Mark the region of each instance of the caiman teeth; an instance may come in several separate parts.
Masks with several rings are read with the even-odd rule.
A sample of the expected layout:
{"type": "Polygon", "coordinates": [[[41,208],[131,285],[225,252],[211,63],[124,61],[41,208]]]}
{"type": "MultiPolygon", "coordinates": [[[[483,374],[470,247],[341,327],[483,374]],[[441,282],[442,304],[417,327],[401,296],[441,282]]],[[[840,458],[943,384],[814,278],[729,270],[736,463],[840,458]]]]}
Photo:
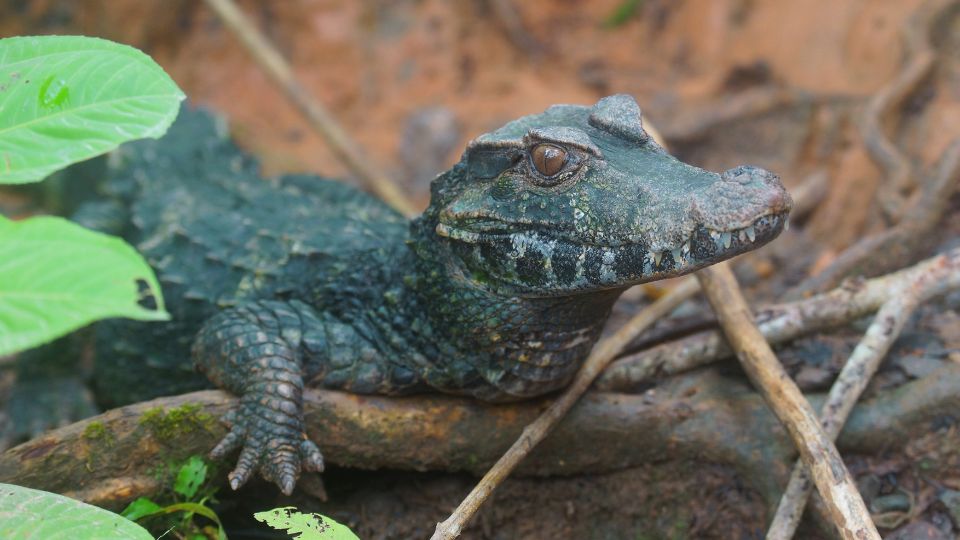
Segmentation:
{"type": "Polygon", "coordinates": [[[724,232],[720,234],[724,249],[729,249],[731,245],[732,241],[732,234],[729,232],[724,232]]]}
{"type": "MultiPolygon", "coordinates": [[[[782,226],[782,230],[786,230],[789,225],[789,216],[784,214],[771,214],[758,217],[749,225],[740,228],[724,231],[709,228],[704,226],[705,231],[717,250],[728,250],[735,244],[747,245],[754,244],[759,240],[764,241],[769,238],[768,233],[779,225],[782,226]]],[[[689,238],[681,247],[681,254],[689,259],[688,253],[691,247],[689,238]]],[[[692,247],[698,247],[696,239],[692,247]]]]}
{"type": "Polygon", "coordinates": [[[679,248],[675,249],[672,249],[671,252],[674,262],[674,263],[678,265],[683,263],[680,261],[682,261],[680,253],[681,250],[679,248]]]}
{"type": "Polygon", "coordinates": [[[789,215],[784,221],[783,230],[788,232],[790,224],[789,215]]]}
{"type": "Polygon", "coordinates": [[[663,255],[663,251],[655,251],[653,252],[654,264],[655,266],[659,266],[663,255]]]}
{"type": "Polygon", "coordinates": [[[463,241],[469,243],[477,243],[480,239],[480,235],[476,233],[459,229],[449,227],[441,223],[437,223],[435,230],[439,236],[463,241]]]}

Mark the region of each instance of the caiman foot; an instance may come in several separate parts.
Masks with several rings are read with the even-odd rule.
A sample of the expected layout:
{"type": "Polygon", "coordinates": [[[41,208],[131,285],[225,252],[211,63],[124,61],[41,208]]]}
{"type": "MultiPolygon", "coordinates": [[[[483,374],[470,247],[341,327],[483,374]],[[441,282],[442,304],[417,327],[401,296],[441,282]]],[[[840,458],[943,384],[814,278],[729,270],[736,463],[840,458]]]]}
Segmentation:
{"type": "Polygon", "coordinates": [[[232,429],[209,454],[212,459],[220,459],[237,449],[242,448],[235,468],[228,477],[231,488],[235,490],[244,485],[254,472],[259,471],[263,478],[277,485],[285,495],[291,494],[302,471],[322,472],[324,465],[321,451],[306,435],[299,412],[292,402],[281,398],[270,397],[258,399],[251,396],[243,396],[237,409],[225,415],[224,420],[232,429]]]}
{"type": "Polygon", "coordinates": [[[199,368],[216,384],[240,396],[239,406],[225,418],[232,431],[211,451],[211,458],[218,459],[235,450],[240,449],[237,466],[229,476],[231,488],[238,489],[258,470],[263,478],[278,485],[284,494],[290,495],[302,470],[320,472],[323,468],[323,459],[317,446],[309,440],[304,430],[302,406],[303,379],[301,357],[306,344],[317,342],[314,329],[319,326],[311,307],[299,302],[260,301],[225,310],[209,320],[198,334],[193,347],[193,354],[199,368]]]}

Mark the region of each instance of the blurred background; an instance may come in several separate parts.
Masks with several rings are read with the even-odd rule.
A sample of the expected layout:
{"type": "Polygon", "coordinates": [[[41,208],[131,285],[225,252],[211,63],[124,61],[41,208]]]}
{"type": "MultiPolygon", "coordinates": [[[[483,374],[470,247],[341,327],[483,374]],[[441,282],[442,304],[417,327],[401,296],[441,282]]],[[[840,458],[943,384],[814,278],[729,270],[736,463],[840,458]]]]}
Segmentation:
{"type": "MultiPolygon", "coordinates": [[[[680,158],[718,171],[745,162],[776,170],[791,187],[816,170],[828,172],[830,193],[810,218],[810,232],[830,250],[843,247],[865,232],[883,226],[872,200],[883,176],[866,152],[857,126],[867,101],[893,79],[909,58],[909,22],[927,10],[938,10],[928,31],[939,62],[888,120],[896,143],[916,162],[931,163],[957,134],[960,117],[960,7],[917,0],[806,0],[798,3],[773,0],[468,0],[404,0],[378,1],[286,0],[237,2],[286,57],[305,86],[359,142],[365,155],[424,205],[431,176],[456,161],[466,141],[515,117],[541,111],[554,102],[589,104],[610,93],[631,93],[680,158]]],[[[213,107],[230,117],[236,138],[263,160],[267,172],[310,171],[340,178],[347,173],[204,2],[188,0],[5,0],[0,3],[0,35],[75,33],[103,37],[137,46],[155,57],[194,102],[213,107]]]]}
{"type": "MultiPolygon", "coordinates": [[[[960,134],[960,2],[941,0],[523,0],[309,0],[237,1],[239,6],[279,49],[309,92],[332,112],[369,161],[400,185],[420,208],[426,206],[431,178],[455,162],[466,142],[519,116],[539,112],[554,103],[590,104],[610,93],[631,93],[674,153],[683,160],[718,172],[746,162],[778,172],[790,189],[815,186],[792,232],[770,246],[779,252],[747,268],[745,282],[768,299],[833,263],[846,246],[899,223],[911,207],[924,212],[922,194],[937,160],[960,134]],[[878,164],[876,144],[885,137],[902,155],[909,169],[907,180],[896,185],[890,168],[878,164]],[[749,276],[780,278],[764,288],[749,276]]],[[[266,173],[312,172],[353,181],[344,167],[204,2],[187,0],[0,0],[0,35],[77,34],[103,37],[142,48],[167,70],[193,102],[226,114],[238,143],[261,158],[266,173]]],[[[617,537],[641,521],[664,538],[760,538],[764,529],[763,503],[729,470],[706,463],[697,469],[642,467],[604,476],[511,481],[466,537],[495,538],[617,537]],[[660,508],[692,506],[683,524],[664,522],[660,508]]],[[[445,474],[371,473],[335,469],[325,474],[332,500],[323,510],[354,527],[362,537],[426,537],[473,483],[472,477],[445,474]]],[[[933,247],[955,246],[960,239],[960,203],[954,187],[940,193],[941,204],[916,236],[933,247]]],[[[782,356],[785,363],[811,357],[808,349],[782,356]]],[[[960,330],[956,311],[940,337],[960,330]]]]}

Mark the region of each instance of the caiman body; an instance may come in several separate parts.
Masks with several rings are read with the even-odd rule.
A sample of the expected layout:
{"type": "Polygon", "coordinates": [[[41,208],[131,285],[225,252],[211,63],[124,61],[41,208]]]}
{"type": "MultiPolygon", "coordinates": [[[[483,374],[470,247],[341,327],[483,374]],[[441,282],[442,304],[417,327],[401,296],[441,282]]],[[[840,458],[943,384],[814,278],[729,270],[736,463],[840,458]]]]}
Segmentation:
{"type": "Polygon", "coordinates": [[[718,175],[687,165],[666,154],[643,130],[640,111],[631,97],[607,97],[592,107],[555,106],[473,140],[456,166],[434,179],[430,207],[411,222],[375,199],[343,184],[301,175],[263,181],[254,162],[231,143],[208,115],[185,111],[165,139],[127,145],[112,161],[107,200],[80,210],[80,222],[122,234],[145,255],[159,277],[172,321],[160,324],[113,321],[98,325],[97,396],[109,406],[215,385],[239,395],[241,405],[227,418],[233,430],[213,452],[215,458],[242,449],[230,483],[237,488],[256,470],[289,493],[302,469],[322,469],[320,450],[303,433],[301,394],[305,384],[387,395],[437,390],[496,402],[520,399],[557,390],[569,382],[596,340],[618,295],[630,285],[687,273],[763,245],[780,233],[790,208],[789,197],[773,173],[743,166],[718,175]]]}

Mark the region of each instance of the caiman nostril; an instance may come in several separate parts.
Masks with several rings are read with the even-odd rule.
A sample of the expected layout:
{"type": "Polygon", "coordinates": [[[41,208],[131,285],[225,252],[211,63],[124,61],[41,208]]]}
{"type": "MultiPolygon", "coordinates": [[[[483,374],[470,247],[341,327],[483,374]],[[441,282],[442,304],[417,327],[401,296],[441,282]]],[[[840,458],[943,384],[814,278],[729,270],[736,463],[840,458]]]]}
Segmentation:
{"type": "Polygon", "coordinates": [[[747,185],[756,182],[768,182],[776,177],[773,173],[758,167],[746,165],[747,166],[740,166],[724,171],[721,175],[721,180],[729,182],[735,182],[743,185],[747,185]]]}

